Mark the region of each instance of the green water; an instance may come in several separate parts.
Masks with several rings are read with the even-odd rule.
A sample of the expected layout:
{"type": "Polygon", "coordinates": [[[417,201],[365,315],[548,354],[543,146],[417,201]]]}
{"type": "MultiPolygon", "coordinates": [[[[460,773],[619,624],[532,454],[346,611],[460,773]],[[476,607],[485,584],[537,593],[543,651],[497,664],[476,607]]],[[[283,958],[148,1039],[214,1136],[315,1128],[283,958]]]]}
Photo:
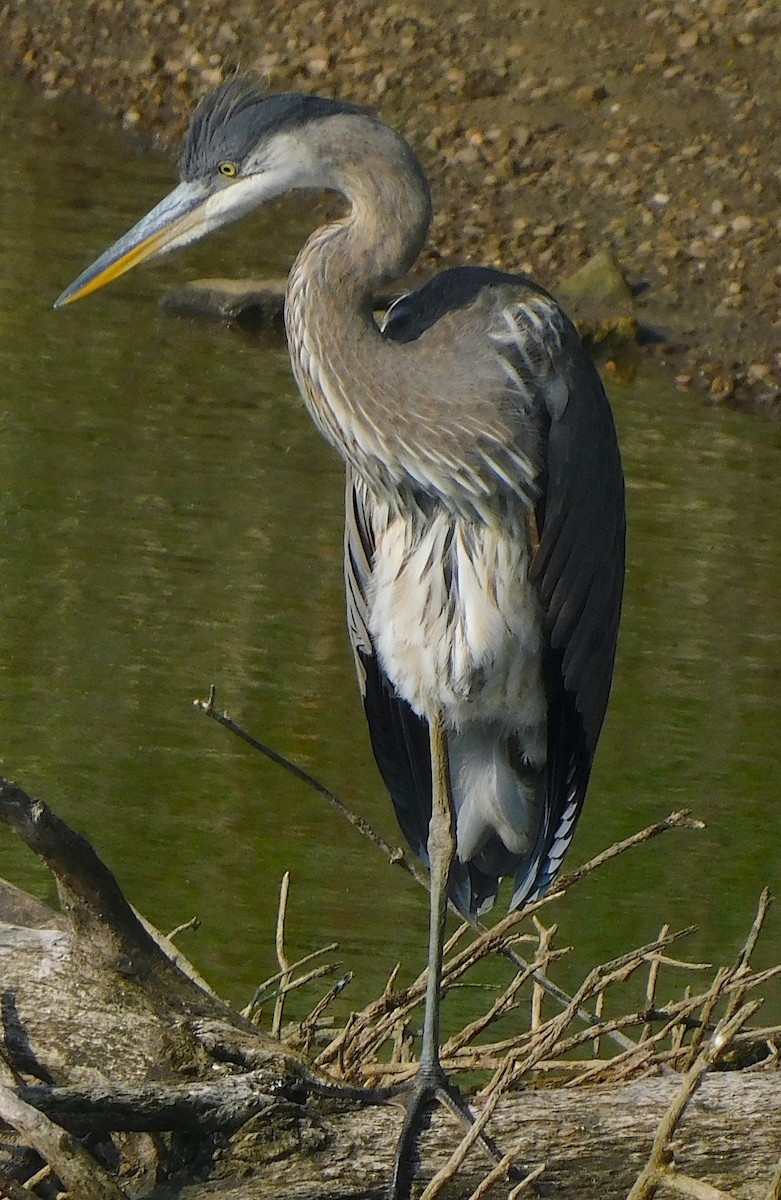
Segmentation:
{"type": "MultiPolygon", "coordinates": [[[[215,682],[219,703],[263,739],[320,775],[396,843],[399,835],[368,750],[344,626],[341,572],[342,468],[314,432],[290,381],[285,348],[223,327],[161,315],[156,302],[169,287],[195,276],[283,273],[307,228],[293,202],[266,212],[183,254],[139,270],[88,300],[56,314],[50,305],[64,285],[171,187],[174,164],[90,123],[74,103],[49,104],[21,85],[0,83],[4,175],[0,227],[0,465],[3,481],[0,551],[0,770],[46,800],[95,842],[134,903],[165,930],[197,914],[203,925],[181,945],[218,989],[239,1003],[274,969],[273,931],[280,875],[292,871],[289,937],[292,956],[333,940],[356,977],[343,1007],[359,1007],[374,995],[398,957],[409,974],[423,962],[427,920],[424,896],[312,794],[193,709],[215,682]]],[[[586,810],[568,865],[677,808],[690,808],[708,823],[706,832],[669,835],[589,879],[554,913],[576,950],[560,976],[570,986],[591,964],[654,937],[662,923],[701,926],[687,953],[725,962],[743,942],[762,885],[778,888],[781,871],[781,443],[778,426],[706,407],[656,379],[612,390],[627,470],[630,519],[628,590],[615,689],[586,810]]],[[[46,874],[8,834],[1,834],[0,872],[47,899],[54,891],[46,874]]],[[[781,918],[774,912],[757,958],[762,965],[781,960],[781,918]]]]}

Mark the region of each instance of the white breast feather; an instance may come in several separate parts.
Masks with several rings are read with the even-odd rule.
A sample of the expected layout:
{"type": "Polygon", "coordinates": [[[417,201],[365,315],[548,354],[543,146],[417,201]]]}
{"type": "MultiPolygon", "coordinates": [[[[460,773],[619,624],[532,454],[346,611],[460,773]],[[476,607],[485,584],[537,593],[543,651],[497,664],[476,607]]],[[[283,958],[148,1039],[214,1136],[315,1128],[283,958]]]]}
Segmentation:
{"type": "Polygon", "coordinates": [[[425,522],[393,515],[379,506],[375,512],[375,558],[368,598],[368,625],[385,672],[413,709],[423,716],[442,711],[450,728],[460,729],[476,722],[497,724],[507,733],[523,731],[529,757],[544,759],[545,696],[541,676],[542,627],[539,606],[528,577],[530,551],[525,523],[499,529],[465,522],[446,511],[425,522]]]}

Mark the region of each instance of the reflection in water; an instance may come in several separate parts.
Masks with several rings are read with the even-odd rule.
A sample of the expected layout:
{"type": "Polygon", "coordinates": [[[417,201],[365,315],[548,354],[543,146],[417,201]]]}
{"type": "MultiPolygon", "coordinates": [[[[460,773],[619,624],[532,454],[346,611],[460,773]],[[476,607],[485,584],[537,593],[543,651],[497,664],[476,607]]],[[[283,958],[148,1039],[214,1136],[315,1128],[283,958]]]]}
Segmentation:
{"type": "MultiPolygon", "coordinates": [[[[286,353],[223,328],[161,316],[155,303],[166,287],[199,274],[229,274],[235,261],[268,275],[284,271],[305,230],[293,203],[271,211],[59,314],[49,307],[63,285],[169,188],[174,168],[156,156],[137,156],[67,106],[49,106],[15,85],[2,84],[4,161],[14,173],[0,217],[0,363],[5,384],[0,426],[0,467],[3,477],[0,618],[1,769],[44,797],[97,843],[135,904],[166,929],[197,912],[204,927],[184,948],[218,987],[239,1002],[273,970],[273,926],[280,873],[291,869],[290,953],[300,954],[335,938],[357,979],[347,1004],[355,1008],[376,991],[399,956],[412,971],[423,963],[427,917],[424,898],[302,786],[259,759],[191,707],[214,680],[220,702],[262,738],[322,776],[396,842],[399,836],[370,755],[343,625],[340,464],[311,427],[290,381],[286,353]]],[[[676,395],[656,380],[613,391],[628,475],[630,511],[628,592],[614,696],[571,865],[674,808],[691,808],[709,823],[705,833],[669,836],[608,867],[550,913],[577,947],[565,983],[596,961],[653,937],[662,923],[701,925],[690,955],[726,961],[744,937],[762,884],[778,885],[781,837],[781,638],[777,428],[676,395]]],[[[52,886],[21,848],[4,839],[1,871],[45,897],[52,886]]],[[[781,960],[781,927],[774,917],[760,961],[781,960]]]]}

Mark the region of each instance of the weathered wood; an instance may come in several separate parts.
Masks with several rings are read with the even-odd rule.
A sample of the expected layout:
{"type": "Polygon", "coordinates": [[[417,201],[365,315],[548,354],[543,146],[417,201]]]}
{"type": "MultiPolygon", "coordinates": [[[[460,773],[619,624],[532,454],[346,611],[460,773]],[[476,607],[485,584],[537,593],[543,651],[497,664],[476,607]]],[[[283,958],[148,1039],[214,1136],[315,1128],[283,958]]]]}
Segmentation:
{"type": "Polygon", "coordinates": [[[0,1120],[15,1130],[23,1140],[52,1165],[64,1187],[82,1200],[125,1200],[124,1194],[110,1175],[81,1144],[71,1137],[59,1126],[8,1088],[0,1085],[0,1120]]]}
{"type": "MultiPolygon", "coordinates": [[[[678,1088],[678,1079],[650,1079],[616,1088],[538,1090],[506,1098],[499,1105],[490,1128],[501,1146],[521,1143],[520,1161],[528,1170],[544,1162],[546,1169],[531,1194],[573,1200],[624,1200],[650,1153],[656,1127],[678,1088]]],[[[722,1073],[708,1077],[686,1115],[677,1140],[676,1159],[682,1170],[744,1200],[768,1200],[781,1134],[781,1083],[776,1071],[761,1073],[722,1073]]],[[[329,1142],[314,1153],[300,1146],[278,1161],[269,1162],[226,1189],[226,1181],[192,1184],[178,1193],[182,1200],[205,1200],[218,1193],[221,1200],[345,1200],[349,1197],[383,1195],[403,1114],[399,1108],[390,1106],[324,1114],[329,1142]]],[[[447,1117],[437,1112],[422,1145],[421,1185],[427,1181],[453,1151],[463,1132],[447,1117]]],[[[481,1155],[472,1153],[456,1183],[443,1194],[451,1200],[465,1200],[487,1169],[481,1155]]],[[[501,1188],[491,1195],[503,1196],[501,1188]]]]}
{"type": "MultiPolygon", "coordinates": [[[[95,852],[38,802],[0,785],[0,807],[58,875],[71,922],[11,888],[0,887],[0,978],[2,982],[2,1054],[10,1065],[0,1079],[6,1122],[20,1129],[31,1119],[22,1141],[55,1160],[57,1147],[36,1139],[32,1126],[39,1119],[80,1158],[76,1137],[87,1132],[98,1167],[91,1180],[110,1167],[118,1183],[161,1200],[172,1195],[166,1180],[174,1176],[180,1200],[304,1200],[335,1200],[383,1194],[403,1113],[397,1104],[369,1107],[346,1102],[296,1054],[259,1031],[211,994],[185,959],[174,964],[164,938],[142,925],[95,852]]],[[[528,1169],[547,1164],[529,1194],[603,1200],[626,1196],[647,1162],[661,1119],[681,1084],[678,1075],[610,1087],[562,1086],[503,1096],[490,1127],[501,1147],[520,1145],[520,1160],[528,1169]]],[[[781,1079],[775,1069],[706,1075],[675,1136],[679,1170],[741,1200],[769,1200],[777,1167],[781,1128],[781,1079]]],[[[421,1186],[442,1167],[463,1133],[438,1111],[421,1145],[421,1186]]],[[[474,1152],[443,1196],[467,1197],[488,1168],[474,1152]]],[[[0,1147],[0,1172],[14,1192],[14,1179],[24,1179],[17,1160],[0,1147]]],[[[101,1192],[73,1185],[74,1194],[99,1196],[101,1192]]]]}
{"type": "Polygon", "coordinates": [[[82,952],[100,959],[118,978],[164,989],[168,1005],[178,1004],[188,1011],[212,1011],[219,1005],[227,1015],[231,1011],[213,996],[208,996],[192,977],[179,969],[135,913],[122,892],[113,874],[101,860],[88,840],[73,830],[41,800],[31,798],[13,782],[2,780],[0,784],[0,816],[46,864],[54,874],[63,911],[70,923],[74,941],[82,952]]]}
{"type": "Polygon", "coordinates": [[[267,1070],[224,1077],[214,1083],[148,1084],[136,1087],[111,1084],[86,1088],[31,1085],[18,1087],[17,1096],[74,1134],[116,1131],[234,1130],[278,1101],[278,1097],[269,1092],[269,1074],[267,1070]]]}

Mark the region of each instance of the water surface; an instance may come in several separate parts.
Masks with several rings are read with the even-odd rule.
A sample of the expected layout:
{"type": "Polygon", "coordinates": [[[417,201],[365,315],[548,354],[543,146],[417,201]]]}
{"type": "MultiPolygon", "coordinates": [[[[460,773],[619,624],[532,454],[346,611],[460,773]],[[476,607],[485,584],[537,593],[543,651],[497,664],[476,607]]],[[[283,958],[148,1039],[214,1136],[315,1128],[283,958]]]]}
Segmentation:
{"type": "MultiPolygon", "coordinates": [[[[140,269],[88,300],[55,314],[50,303],[73,277],[171,187],[173,163],[89,122],[74,102],[51,104],[7,80],[0,85],[4,187],[0,221],[0,468],[3,478],[0,615],[0,769],[46,800],[95,842],[135,905],[166,930],[197,913],[203,926],[182,945],[218,989],[239,1003],[274,969],[273,930],[280,875],[292,871],[289,937],[293,956],[335,939],[356,978],[344,1006],[358,1007],[374,995],[398,957],[408,975],[423,962],[427,920],[424,897],[312,794],[198,713],[191,702],[217,684],[218,702],[269,743],[316,772],[396,843],[400,838],[369,752],[344,625],[341,573],[342,472],[339,462],[314,432],[292,385],[284,346],[223,327],[161,315],[156,302],[170,286],[204,274],[283,274],[309,225],[293,202],[279,205],[179,256],[140,269]]],[[[750,924],[759,890],[781,876],[781,584],[778,428],[677,394],[662,379],[647,379],[630,387],[611,386],[627,471],[630,517],[627,599],[615,687],[588,802],[568,865],[677,808],[690,808],[707,822],[706,832],[671,835],[608,867],[556,908],[563,941],[577,944],[564,983],[596,962],[654,937],[662,923],[701,926],[689,953],[720,963],[735,954],[750,924]]],[[[54,893],[49,878],[8,835],[1,836],[0,871],[47,899],[54,893]]],[[[781,961],[781,921],[773,915],[758,960],[781,961]]]]}

